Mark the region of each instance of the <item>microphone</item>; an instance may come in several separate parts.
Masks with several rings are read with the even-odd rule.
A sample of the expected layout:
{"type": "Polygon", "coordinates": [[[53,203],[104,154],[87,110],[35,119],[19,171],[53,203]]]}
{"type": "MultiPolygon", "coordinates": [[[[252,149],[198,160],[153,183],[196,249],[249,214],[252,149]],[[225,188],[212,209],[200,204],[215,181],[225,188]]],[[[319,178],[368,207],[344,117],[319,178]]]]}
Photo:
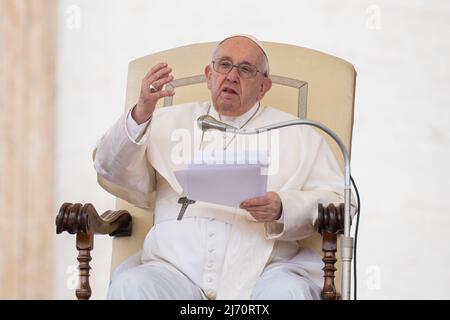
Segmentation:
{"type": "Polygon", "coordinates": [[[231,126],[217,120],[213,117],[209,115],[202,115],[204,116],[200,116],[197,120],[197,124],[199,128],[203,131],[205,131],[211,129],[216,129],[220,131],[234,130],[238,128],[231,126]]]}
{"type": "Polygon", "coordinates": [[[321,123],[316,121],[302,119],[290,120],[254,129],[239,129],[217,120],[213,117],[209,115],[202,115],[197,120],[197,126],[203,131],[214,129],[222,131],[226,131],[237,134],[257,134],[263,132],[294,125],[307,125],[315,127],[327,133],[338,145],[343,156],[345,165],[344,172],[345,181],[344,194],[344,235],[341,242],[342,270],[342,288],[341,292],[343,300],[350,300],[351,272],[351,263],[353,256],[353,239],[350,235],[351,223],[351,187],[350,164],[350,160],[348,152],[342,140],[338,137],[336,133],[321,123]]]}

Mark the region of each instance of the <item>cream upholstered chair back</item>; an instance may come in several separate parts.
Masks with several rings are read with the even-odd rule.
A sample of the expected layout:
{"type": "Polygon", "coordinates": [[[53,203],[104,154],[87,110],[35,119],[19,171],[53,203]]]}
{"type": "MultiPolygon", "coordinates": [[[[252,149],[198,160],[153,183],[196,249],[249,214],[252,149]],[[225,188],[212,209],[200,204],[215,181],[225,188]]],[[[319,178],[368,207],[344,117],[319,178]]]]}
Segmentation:
{"type": "MultiPolygon", "coordinates": [[[[335,131],[343,141],[349,150],[351,146],[356,71],[350,63],[336,57],[313,50],[296,46],[278,43],[263,42],[269,57],[271,75],[273,86],[263,99],[262,104],[276,107],[299,117],[319,121],[335,131]]],[[[129,109],[136,104],[140,91],[141,81],[150,68],[160,62],[167,62],[173,69],[174,80],[170,85],[177,91],[175,96],[159,103],[158,107],[195,101],[205,101],[210,100],[210,94],[204,81],[204,67],[211,62],[211,54],[216,42],[189,45],[149,55],[130,62],[129,67],[125,109],[129,109]]],[[[153,211],[138,208],[118,198],[116,210],[123,209],[128,210],[133,217],[133,234],[129,237],[114,238],[111,269],[112,271],[126,258],[142,249],[144,238],[153,224],[153,211]]],[[[318,234],[301,241],[302,245],[310,247],[321,253],[321,238],[318,234]]],[[[324,134],[342,168],[343,161],[339,149],[331,139],[324,134]]],[[[340,272],[335,287],[340,288],[340,272]]],[[[337,263],[338,271],[341,266],[337,263]]]]}

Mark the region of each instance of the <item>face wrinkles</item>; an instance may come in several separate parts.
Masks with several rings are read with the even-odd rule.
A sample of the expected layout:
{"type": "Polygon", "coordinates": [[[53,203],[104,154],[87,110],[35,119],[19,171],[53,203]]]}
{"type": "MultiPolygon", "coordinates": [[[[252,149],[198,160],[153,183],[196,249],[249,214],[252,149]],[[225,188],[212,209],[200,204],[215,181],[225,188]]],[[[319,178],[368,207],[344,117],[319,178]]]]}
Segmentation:
{"type": "MultiPolygon", "coordinates": [[[[254,78],[246,79],[241,78],[238,73],[237,68],[233,68],[228,74],[222,74],[215,71],[212,67],[212,65],[208,65],[205,70],[205,74],[207,78],[213,104],[217,112],[223,115],[234,116],[238,116],[248,111],[255,103],[261,99],[264,94],[270,87],[271,82],[259,72],[254,78]]],[[[246,62],[256,66],[258,70],[261,70],[264,57],[261,49],[252,41],[243,37],[236,37],[225,40],[217,50],[214,59],[216,61],[223,58],[228,58],[235,65],[246,62]]]]}

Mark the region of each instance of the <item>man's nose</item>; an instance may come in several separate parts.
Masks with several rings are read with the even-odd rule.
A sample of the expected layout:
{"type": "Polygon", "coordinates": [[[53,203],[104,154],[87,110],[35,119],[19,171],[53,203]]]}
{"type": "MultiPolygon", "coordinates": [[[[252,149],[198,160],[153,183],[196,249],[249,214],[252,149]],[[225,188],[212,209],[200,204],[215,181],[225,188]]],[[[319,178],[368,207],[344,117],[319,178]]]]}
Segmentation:
{"type": "Polygon", "coordinates": [[[239,78],[239,75],[237,67],[233,66],[229,73],[228,72],[227,79],[233,82],[238,82],[239,78]]]}

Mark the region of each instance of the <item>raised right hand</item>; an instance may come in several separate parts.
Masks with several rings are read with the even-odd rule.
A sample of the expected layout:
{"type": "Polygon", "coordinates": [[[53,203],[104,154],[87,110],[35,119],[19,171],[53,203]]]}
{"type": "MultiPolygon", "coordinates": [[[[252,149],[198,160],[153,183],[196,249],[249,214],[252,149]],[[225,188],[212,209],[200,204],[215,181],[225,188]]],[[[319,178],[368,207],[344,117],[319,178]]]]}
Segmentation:
{"type": "Polygon", "coordinates": [[[137,104],[133,111],[132,116],[135,121],[139,124],[143,123],[149,119],[153,112],[159,99],[169,96],[173,96],[176,92],[172,91],[161,90],[165,85],[173,80],[173,76],[170,74],[172,70],[167,63],[159,63],[149,71],[142,81],[141,86],[140,96],[137,104]],[[149,88],[151,84],[158,90],[155,92],[151,92],[149,88]]]}

